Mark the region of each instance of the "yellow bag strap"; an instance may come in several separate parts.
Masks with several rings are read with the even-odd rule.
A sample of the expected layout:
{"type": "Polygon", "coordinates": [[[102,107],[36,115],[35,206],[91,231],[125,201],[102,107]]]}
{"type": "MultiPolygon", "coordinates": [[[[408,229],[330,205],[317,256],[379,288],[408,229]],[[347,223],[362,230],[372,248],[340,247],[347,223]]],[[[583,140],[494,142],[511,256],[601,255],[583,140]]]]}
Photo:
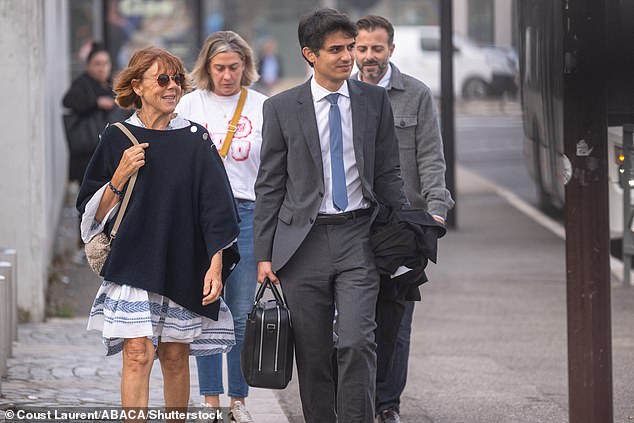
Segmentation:
{"type": "Polygon", "coordinates": [[[220,156],[224,159],[227,154],[234,135],[237,129],[237,125],[239,120],[246,100],[247,94],[247,89],[244,87],[242,87],[239,99],[231,121],[228,127],[226,136],[223,142],[222,147],[219,152],[220,156]]]}

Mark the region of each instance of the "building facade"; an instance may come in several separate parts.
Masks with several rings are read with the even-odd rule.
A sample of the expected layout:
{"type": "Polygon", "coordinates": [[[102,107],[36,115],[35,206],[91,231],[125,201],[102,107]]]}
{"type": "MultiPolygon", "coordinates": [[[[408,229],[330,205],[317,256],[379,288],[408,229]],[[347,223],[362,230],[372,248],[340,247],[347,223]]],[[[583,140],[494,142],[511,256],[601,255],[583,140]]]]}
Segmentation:
{"type": "Polygon", "coordinates": [[[30,1],[0,0],[0,81],[4,100],[0,104],[0,113],[4,118],[0,137],[2,149],[0,156],[0,245],[18,249],[18,305],[22,319],[41,321],[44,317],[48,269],[52,256],[56,233],[65,191],[67,160],[67,150],[62,131],[61,97],[69,82],[69,72],[66,0],[30,1]]]}

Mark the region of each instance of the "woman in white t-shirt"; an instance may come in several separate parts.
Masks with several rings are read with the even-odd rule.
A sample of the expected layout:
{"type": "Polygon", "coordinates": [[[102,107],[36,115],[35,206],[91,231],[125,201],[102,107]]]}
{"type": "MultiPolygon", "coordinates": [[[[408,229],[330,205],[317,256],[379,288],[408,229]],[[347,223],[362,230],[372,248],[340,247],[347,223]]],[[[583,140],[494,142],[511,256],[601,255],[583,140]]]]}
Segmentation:
{"type": "MultiPolygon", "coordinates": [[[[227,151],[224,163],[232,188],[241,221],[238,242],[241,259],[224,287],[224,299],[233,314],[236,340],[236,344],[227,355],[228,381],[228,394],[233,417],[238,422],[253,421],[244,405],[249,390],[240,369],[240,354],[247,316],[252,306],[257,282],[257,266],[253,253],[253,213],[255,202],[254,185],[260,161],[260,152],[262,140],[263,103],[267,97],[257,92],[247,88],[258,79],[253,52],[249,45],[237,34],[231,31],[218,31],[209,36],[202,47],[192,73],[197,90],[184,96],[175,110],[182,116],[204,126],[209,132],[219,152],[227,151]],[[246,88],[246,99],[228,149],[224,144],[243,88],[246,88]]],[[[224,393],[222,378],[222,355],[218,354],[213,356],[197,357],[200,392],[205,398],[205,403],[214,407],[219,407],[219,395],[224,393]]]]}

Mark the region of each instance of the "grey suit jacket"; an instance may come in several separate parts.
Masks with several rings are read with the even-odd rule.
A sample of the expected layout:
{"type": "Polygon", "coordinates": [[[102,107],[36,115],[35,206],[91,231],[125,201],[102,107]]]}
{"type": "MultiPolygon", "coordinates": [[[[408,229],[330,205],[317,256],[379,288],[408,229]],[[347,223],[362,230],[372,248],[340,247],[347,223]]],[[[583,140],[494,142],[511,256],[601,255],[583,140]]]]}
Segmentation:
{"type": "MultiPolygon", "coordinates": [[[[319,137],[309,80],[305,83],[270,98],[264,102],[263,140],[261,152],[261,162],[255,185],[256,201],[254,216],[254,237],[255,257],[257,261],[272,261],[273,271],[277,271],[286,264],[303,241],[315,222],[324,194],[323,169],[319,137]]],[[[381,202],[399,209],[407,203],[400,174],[398,150],[391,107],[385,89],[349,79],[348,84],[350,94],[353,128],[353,141],[356,161],[361,179],[364,198],[374,205],[381,202]]]]}
{"type": "MultiPolygon", "coordinates": [[[[399,146],[399,151],[401,170],[407,197],[412,207],[424,209],[431,214],[446,218],[447,211],[454,206],[454,201],[446,187],[445,180],[446,165],[443,150],[443,146],[438,117],[431,90],[422,82],[402,72],[392,63],[392,74],[387,89],[394,115],[394,123],[399,146]]],[[[357,79],[359,74],[355,74],[353,78],[357,79]]]]}

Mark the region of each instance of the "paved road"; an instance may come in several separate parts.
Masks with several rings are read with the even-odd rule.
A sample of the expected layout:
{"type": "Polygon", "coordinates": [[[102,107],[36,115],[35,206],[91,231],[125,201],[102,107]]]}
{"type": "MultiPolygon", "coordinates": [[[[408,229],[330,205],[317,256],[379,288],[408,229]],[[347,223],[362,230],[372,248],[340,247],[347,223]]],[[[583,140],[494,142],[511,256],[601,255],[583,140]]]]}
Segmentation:
{"type": "Polygon", "coordinates": [[[535,184],[528,174],[523,152],[523,132],[521,115],[517,114],[494,116],[458,116],[456,120],[456,142],[457,160],[459,164],[511,191],[533,206],[537,206],[537,201],[535,184]]]}

